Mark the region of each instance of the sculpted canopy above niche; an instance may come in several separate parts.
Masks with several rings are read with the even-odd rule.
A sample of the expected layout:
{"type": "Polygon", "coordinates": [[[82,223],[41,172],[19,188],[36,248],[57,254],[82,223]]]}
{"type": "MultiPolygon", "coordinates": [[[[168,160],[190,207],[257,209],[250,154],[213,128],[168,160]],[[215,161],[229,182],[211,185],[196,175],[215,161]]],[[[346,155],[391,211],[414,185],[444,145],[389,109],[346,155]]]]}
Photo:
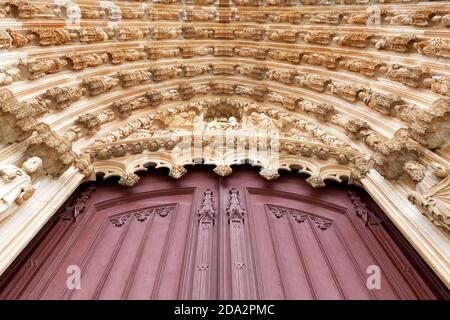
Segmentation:
{"type": "Polygon", "coordinates": [[[37,1],[11,0],[0,3],[0,153],[3,176],[1,188],[5,210],[0,213],[0,221],[25,210],[22,198],[33,204],[41,189],[73,179],[72,169],[80,179],[96,179],[96,175],[119,176],[121,186],[132,186],[139,182],[138,172],[150,165],[169,168],[170,177],[181,178],[192,164],[213,164],[215,173],[222,176],[231,174],[234,166],[246,161],[260,168],[260,175],[269,180],[278,178],[280,169],[308,174],[307,182],[314,187],[324,187],[328,179],[358,184],[366,188],[377,174],[380,191],[370,193],[380,203],[384,193],[400,202],[409,199],[399,210],[409,220],[415,214],[427,216],[432,229],[448,238],[449,226],[450,63],[450,2],[389,1],[356,0],[334,1],[310,0],[171,0],[149,1],[37,1]],[[33,171],[27,171],[27,160],[41,164],[33,171]]]}

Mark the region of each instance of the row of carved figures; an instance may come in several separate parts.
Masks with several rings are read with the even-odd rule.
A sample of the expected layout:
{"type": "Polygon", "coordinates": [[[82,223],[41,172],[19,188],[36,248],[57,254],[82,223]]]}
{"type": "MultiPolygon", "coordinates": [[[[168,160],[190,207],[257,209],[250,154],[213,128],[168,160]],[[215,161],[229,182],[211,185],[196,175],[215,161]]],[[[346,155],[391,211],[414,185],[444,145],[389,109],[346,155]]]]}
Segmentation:
{"type": "MultiPolygon", "coordinates": [[[[15,102],[8,105],[4,102],[2,106],[2,115],[5,115],[5,128],[11,128],[11,116],[13,121],[22,130],[3,130],[2,139],[9,142],[20,141],[24,135],[23,128],[27,132],[37,124],[36,118],[48,113],[52,108],[61,109],[67,108],[83,96],[93,96],[108,92],[120,84],[124,88],[144,84],[153,81],[160,81],[183,77],[192,77],[199,76],[208,72],[214,76],[241,74],[258,80],[267,79],[320,92],[330,93],[351,102],[359,101],[373,109],[385,115],[396,117],[409,124],[414,124],[415,138],[423,144],[432,148],[440,146],[444,141],[438,139],[432,143],[419,137],[424,136],[423,127],[439,116],[446,117],[448,107],[445,98],[443,103],[434,103],[437,107],[433,107],[426,111],[414,105],[403,100],[401,96],[371,89],[365,86],[310,73],[281,69],[271,69],[261,66],[225,64],[197,64],[189,65],[179,65],[165,66],[129,71],[120,71],[112,76],[90,77],[83,80],[79,86],[57,87],[48,90],[43,94],[24,103],[15,102]],[[20,113],[20,119],[16,117],[20,113]]],[[[310,113],[322,121],[330,119],[336,112],[333,106],[326,104],[321,104],[322,108],[317,108],[315,104],[304,100],[302,96],[287,95],[268,89],[266,85],[253,88],[224,80],[210,82],[218,84],[201,85],[196,87],[186,84],[180,85],[178,90],[169,90],[163,93],[154,90],[150,99],[146,96],[131,102],[116,102],[118,111],[121,117],[129,115],[131,111],[160,104],[164,100],[186,100],[197,94],[232,94],[249,96],[258,101],[268,100],[273,103],[277,103],[288,109],[310,113]]],[[[394,68],[388,72],[389,77],[394,77],[397,73],[402,77],[402,69],[394,68]]],[[[419,73],[417,80],[422,79],[424,83],[430,80],[433,87],[435,79],[421,77],[419,73]]]]}
{"type": "MultiPolygon", "coordinates": [[[[321,65],[331,69],[342,69],[374,76],[384,76],[393,81],[415,88],[428,88],[435,93],[450,96],[450,77],[430,72],[429,68],[404,66],[400,64],[390,64],[379,61],[349,58],[338,55],[331,55],[292,50],[272,50],[256,48],[219,46],[209,47],[205,46],[199,47],[162,48],[149,46],[142,49],[113,49],[103,52],[69,53],[59,58],[22,59],[16,67],[0,67],[0,85],[7,85],[24,78],[28,75],[28,79],[37,79],[49,74],[54,74],[66,69],[80,70],[90,67],[95,67],[109,63],[118,64],[128,61],[137,61],[145,58],[152,60],[164,58],[203,56],[210,54],[219,57],[231,57],[236,54],[246,58],[253,57],[257,59],[263,58],[258,54],[264,51],[264,55],[278,61],[295,62],[303,62],[313,65],[321,65]]],[[[258,80],[270,79],[282,82],[287,84],[300,83],[311,89],[322,92],[334,81],[327,77],[310,75],[307,80],[299,81],[302,74],[295,70],[271,69],[260,63],[256,65],[245,65],[218,63],[205,65],[195,64],[182,64],[171,66],[153,67],[147,70],[136,72],[127,72],[123,74],[131,74],[123,84],[126,87],[151,80],[160,81],[176,77],[192,77],[210,72],[215,75],[228,75],[241,74],[258,80]]],[[[331,92],[352,102],[356,100],[358,92],[362,90],[362,85],[351,86],[350,81],[345,89],[340,85],[334,86],[331,92]]]]}
{"type": "Polygon", "coordinates": [[[111,40],[121,41],[150,39],[154,40],[195,39],[238,40],[265,41],[292,43],[304,42],[309,44],[328,45],[335,45],[356,48],[367,48],[371,47],[381,50],[386,50],[403,53],[418,53],[428,56],[446,58],[450,58],[450,41],[445,38],[425,38],[410,34],[387,35],[365,32],[319,31],[296,30],[292,28],[288,30],[259,27],[236,27],[232,28],[214,27],[175,26],[169,27],[119,27],[110,28],[90,27],[73,29],[53,28],[36,28],[28,30],[22,30],[4,29],[0,30],[0,48],[5,49],[25,46],[35,39],[43,46],[68,44],[76,42],[87,43],[92,43],[111,40]]]}
{"type": "Polygon", "coordinates": [[[207,6],[218,5],[222,8],[233,6],[267,7],[300,6],[317,6],[344,5],[363,5],[393,3],[411,4],[419,1],[417,0],[235,0],[231,1],[227,0],[150,0],[138,7],[121,6],[111,1],[105,1],[100,3],[101,6],[85,5],[81,6],[71,0],[64,0],[54,4],[42,3],[36,3],[36,1],[20,0],[6,0],[0,8],[0,18],[9,17],[14,17],[22,19],[40,18],[93,19],[98,19],[107,18],[111,20],[126,19],[141,19],[145,17],[151,18],[152,12],[157,11],[149,3],[162,4],[195,5],[207,6]]]}
{"type": "Polygon", "coordinates": [[[255,11],[224,7],[215,7],[194,9],[176,8],[172,9],[149,7],[134,8],[128,7],[121,7],[112,3],[103,7],[81,6],[72,3],[61,8],[40,8],[29,5],[25,11],[25,6],[13,5],[6,5],[0,12],[0,17],[35,18],[49,17],[54,18],[58,17],[68,19],[69,21],[97,19],[108,19],[112,21],[118,21],[122,19],[129,20],[170,21],[201,22],[212,22],[229,23],[235,21],[261,23],[287,23],[294,24],[307,23],[336,25],[341,24],[364,24],[377,22],[381,24],[406,25],[421,27],[437,26],[450,27],[450,12],[444,7],[413,10],[397,10],[365,8],[359,12],[345,12],[344,8],[331,7],[327,12],[313,13],[309,11],[303,11],[301,7],[285,11],[277,11],[271,8],[255,11]]]}

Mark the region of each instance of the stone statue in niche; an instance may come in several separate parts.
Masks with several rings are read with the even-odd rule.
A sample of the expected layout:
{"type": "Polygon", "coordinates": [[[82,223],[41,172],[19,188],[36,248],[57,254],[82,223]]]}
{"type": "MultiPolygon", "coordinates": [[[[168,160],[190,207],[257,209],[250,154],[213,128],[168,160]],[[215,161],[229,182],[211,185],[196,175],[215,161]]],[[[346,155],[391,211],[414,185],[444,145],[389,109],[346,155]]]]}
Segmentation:
{"type": "Polygon", "coordinates": [[[0,169],[0,222],[10,215],[7,212],[14,202],[21,204],[28,200],[32,195],[39,185],[33,185],[30,175],[38,171],[42,166],[42,160],[37,157],[32,157],[23,163],[21,169],[13,165],[7,165],[0,169]]]}

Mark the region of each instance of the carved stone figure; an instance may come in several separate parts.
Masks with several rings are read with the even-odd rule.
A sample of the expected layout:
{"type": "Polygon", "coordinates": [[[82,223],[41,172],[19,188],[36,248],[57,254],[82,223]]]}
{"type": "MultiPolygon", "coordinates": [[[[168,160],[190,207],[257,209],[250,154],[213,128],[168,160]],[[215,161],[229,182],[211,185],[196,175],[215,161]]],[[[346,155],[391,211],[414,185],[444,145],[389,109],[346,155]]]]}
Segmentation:
{"type": "Polygon", "coordinates": [[[121,9],[123,19],[131,19],[138,20],[143,18],[145,13],[143,12],[145,11],[134,9],[135,8],[123,7],[121,9]]]}
{"type": "Polygon", "coordinates": [[[300,109],[307,113],[310,113],[317,118],[323,121],[327,121],[330,120],[331,116],[335,114],[336,112],[333,106],[329,104],[325,103],[315,103],[304,100],[298,102],[297,105],[300,109]]]}
{"type": "Polygon", "coordinates": [[[31,33],[36,35],[38,37],[40,45],[44,46],[57,45],[62,45],[70,42],[79,36],[75,33],[70,33],[67,29],[45,28],[40,28],[38,29],[36,28],[31,30],[31,33]]]}
{"type": "Polygon", "coordinates": [[[40,18],[44,17],[49,18],[55,17],[61,13],[60,9],[55,8],[50,5],[39,4],[35,4],[30,1],[22,0],[10,0],[6,2],[7,6],[11,7],[14,11],[18,13],[18,18],[40,18]]]}
{"type": "Polygon", "coordinates": [[[395,110],[395,106],[399,105],[404,103],[401,97],[397,95],[381,92],[377,92],[369,90],[369,91],[360,92],[359,96],[362,98],[365,104],[381,113],[388,115],[392,114],[395,110]]]}
{"type": "Polygon", "coordinates": [[[369,45],[368,41],[375,36],[373,34],[363,33],[357,33],[353,32],[351,33],[347,33],[340,37],[339,38],[337,42],[338,45],[352,47],[361,48],[365,48],[369,45]]]}
{"type": "Polygon", "coordinates": [[[267,69],[265,66],[238,66],[236,69],[237,72],[241,74],[255,79],[260,80],[264,79],[267,69]]]}
{"type": "Polygon", "coordinates": [[[185,78],[186,77],[194,77],[200,75],[204,73],[208,73],[210,70],[210,66],[208,65],[191,65],[193,64],[185,65],[184,64],[180,66],[183,70],[185,78]]]}
{"type": "Polygon", "coordinates": [[[149,59],[154,60],[156,60],[162,58],[170,58],[178,56],[180,53],[180,49],[176,48],[171,48],[151,47],[145,47],[146,51],[148,52],[149,58],[149,59]]]}
{"type": "Polygon", "coordinates": [[[301,99],[293,96],[282,95],[282,94],[275,92],[270,92],[267,96],[267,101],[280,104],[284,107],[288,109],[292,110],[296,108],[297,104],[301,99]]]}
{"type": "Polygon", "coordinates": [[[73,70],[81,70],[88,67],[94,67],[99,66],[105,63],[109,60],[108,54],[106,53],[99,54],[99,53],[76,53],[72,53],[66,54],[66,58],[71,64],[73,70]]]}
{"type": "Polygon", "coordinates": [[[27,67],[28,74],[28,79],[32,80],[43,77],[47,74],[54,74],[59,72],[63,70],[64,66],[67,65],[67,61],[57,58],[46,58],[38,59],[31,58],[27,59],[20,59],[18,65],[27,67]]]}
{"type": "Polygon", "coordinates": [[[9,49],[12,45],[12,39],[8,32],[6,30],[2,29],[0,29],[0,49],[9,49]]]}
{"type": "MultiPolygon", "coordinates": [[[[264,30],[260,28],[242,28],[244,29],[235,30],[233,35],[237,38],[241,39],[254,40],[259,41],[263,39],[264,34],[264,30]]],[[[274,38],[270,38],[269,34],[269,39],[276,41],[285,41],[283,40],[274,40],[274,38]]]]}
{"type": "Polygon", "coordinates": [[[433,76],[432,79],[426,79],[425,81],[425,85],[426,87],[430,87],[432,91],[440,94],[450,96],[450,77],[446,76],[433,76]]]}
{"type": "Polygon", "coordinates": [[[221,63],[223,64],[212,64],[211,67],[212,73],[216,75],[234,75],[236,70],[235,69],[235,65],[233,64],[225,64],[221,63]]]}
{"type": "Polygon", "coordinates": [[[112,121],[115,117],[115,113],[111,110],[107,110],[97,113],[87,113],[79,116],[75,122],[75,124],[79,125],[87,129],[87,133],[90,135],[94,133],[99,130],[101,125],[108,122],[112,121]]]}
{"type": "Polygon", "coordinates": [[[135,71],[120,71],[117,73],[117,77],[118,77],[123,87],[128,87],[132,86],[151,81],[152,77],[152,73],[148,71],[144,70],[137,70],[135,71]]]}
{"type": "Polygon", "coordinates": [[[387,50],[404,53],[409,51],[413,44],[416,40],[416,35],[399,35],[397,36],[382,36],[380,40],[376,40],[375,47],[380,50],[382,49],[387,50]]]}
{"type": "MultiPolygon", "coordinates": [[[[254,11],[238,11],[235,17],[236,21],[245,22],[251,22],[262,23],[266,22],[266,18],[267,14],[266,12],[254,11]]],[[[277,22],[279,21],[275,21],[273,22],[277,22]]]]}
{"type": "Polygon", "coordinates": [[[408,161],[404,163],[403,168],[403,169],[411,178],[412,179],[417,182],[421,181],[423,179],[425,175],[425,171],[427,170],[425,166],[421,164],[416,161],[408,161]]]}
{"type": "Polygon", "coordinates": [[[331,82],[331,78],[323,77],[319,75],[306,73],[302,73],[295,77],[295,82],[302,86],[312,89],[319,92],[323,92],[331,82]]]}
{"type": "Polygon", "coordinates": [[[418,88],[423,86],[424,80],[431,77],[429,68],[412,67],[408,67],[397,64],[393,64],[390,69],[387,73],[387,75],[391,80],[402,83],[406,85],[414,88],[418,88]]]}
{"type": "Polygon", "coordinates": [[[339,67],[349,71],[360,73],[372,77],[376,76],[378,72],[383,73],[387,71],[386,64],[380,61],[374,60],[351,59],[347,59],[339,62],[339,67]]]}
{"type": "Polygon", "coordinates": [[[20,69],[13,67],[0,67],[0,86],[3,85],[8,85],[16,81],[21,79],[21,73],[20,69]]]}
{"type": "Polygon", "coordinates": [[[310,43],[320,44],[324,45],[328,45],[331,41],[333,34],[332,32],[318,31],[309,31],[303,38],[305,42],[310,43]]]}
{"type": "Polygon", "coordinates": [[[87,87],[89,94],[93,96],[106,92],[110,90],[119,83],[119,79],[106,76],[101,76],[103,77],[96,77],[83,79],[83,80],[82,84],[87,87]]]}
{"type": "Polygon", "coordinates": [[[338,66],[339,61],[342,57],[338,55],[321,54],[317,53],[305,53],[302,57],[302,61],[303,61],[308,64],[315,65],[322,65],[330,69],[334,69],[338,66]]]}
{"type": "Polygon", "coordinates": [[[179,11],[177,10],[169,10],[155,9],[151,9],[146,11],[150,20],[157,21],[165,20],[166,21],[177,21],[179,18],[179,11]]]}
{"type": "Polygon", "coordinates": [[[215,46],[214,49],[213,54],[214,52],[214,56],[226,56],[231,57],[235,54],[234,53],[233,47],[229,46],[215,46]]]}
{"type": "Polygon", "coordinates": [[[183,74],[183,70],[180,65],[176,65],[172,66],[161,66],[150,68],[151,73],[152,75],[153,81],[162,81],[172,79],[180,76],[183,74]]]}
{"type": "Polygon", "coordinates": [[[311,16],[305,16],[305,18],[309,18],[310,21],[314,23],[323,24],[338,25],[340,21],[340,18],[342,14],[338,13],[322,13],[318,14],[315,14],[311,16]]]}
{"type": "Polygon", "coordinates": [[[269,50],[268,55],[271,59],[285,61],[291,62],[297,64],[299,63],[303,54],[303,52],[298,50],[269,50]]]}
{"type": "Polygon", "coordinates": [[[181,33],[182,33],[181,29],[173,27],[158,27],[153,30],[152,36],[151,34],[152,39],[157,40],[167,40],[174,39],[178,38],[181,33]]]}
{"type": "Polygon", "coordinates": [[[115,29],[116,37],[119,40],[127,40],[125,41],[134,40],[145,39],[150,32],[148,28],[134,27],[119,27],[115,29]]]}
{"type": "Polygon", "coordinates": [[[82,7],[81,10],[81,17],[84,19],[100,19],[104,17],[106,13],[101,8],[87,7],[82,7]]]}
{"type": "Polygon", "coordinates": [[[42,166],[42,160],[37,157],[32,157],[23,163],[21,169],[13,165],[7,165],[1,168],[0,169],[0,222],[10,215],[5,212],[12,206],[14,202],[21,204],[28,200],[33,194],[39,185],[33,185],[30,175],[38,171],[42,166]]]}
{"type": "Polygon", "coordinates": [[[66,87],[54,87],[46,91],[43,95],[44,98],[50,98],[54,100],[56,104],[58,109],[65,109],[73,103],[79,100],[86,92],[86,88],[77,88],[68,86],[66,87]]]}
{"type": "Polygon", "coordinates": [[[267,78],[288,84],[290,84],[294,83],[294,79],[297,74],[297,70],[276,70],[272,69],[267,71],[267,78]]]}
{"type": "Polygon", "coordinates": [[[297,33],[293,31],[285,31],[278,30],[274,31],[267,31],[267,36],[269,40],[276,41],[288,42],[292,43],[296,42],[297,38],[297,33]]]}
{"type": "Polygon", "coordinates": [[[358,98],[359,93],[368,90],[368,89],[361,85],[357,84],[338,81],[333,81],[329,86],[330,91],[334,94],[347,100],[353,102],[355,102],[358,98]]]}
{"type": "Polygon", "coordinates": [[[136,61],[141,60],[146,58],[146,55],[142,50],[138,49],[111,49],[113,50],[108,50],[108,54],[109,54],[111,58],[111,62],[114,64],[120,64],[126,61],[136,61]]]}
{"type": "Polygon", "coordinates": [[[445,58],[450,58],[450,40],[446,39],[436,38],[431,38],[433,39],[418,42],[414,44],[415,48],[422,54],[427,56],[431,56],[445,58]]]}
{"type": "Polygon", "coordinates": [[[17,48],[21,47],[26,46],[29,42],[30,41],[34,39],[34,36],[32,35],[28,35],[26,36],[15,30],[7,28],[6,30],[9,34],[12,40],[12,46],[17,48]]]}
{"type": "Polygon", "coordinates": [[[88,43],[105,41],[109,39],[108,35],[102,28],[94,27],[90,27],[88,28],[84,28],[79,30],[79,36],[80,42],[84,43],[88,43]]]}

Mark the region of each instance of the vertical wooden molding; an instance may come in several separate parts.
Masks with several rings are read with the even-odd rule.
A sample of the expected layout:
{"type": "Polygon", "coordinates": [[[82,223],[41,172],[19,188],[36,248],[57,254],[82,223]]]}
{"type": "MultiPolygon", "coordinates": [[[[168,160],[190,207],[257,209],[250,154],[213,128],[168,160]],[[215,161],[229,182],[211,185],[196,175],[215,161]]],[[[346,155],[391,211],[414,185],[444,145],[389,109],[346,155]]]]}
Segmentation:
{"type": "Polygon", "coordinates": [[[197,248],[196,253],[192,298],[202,300],[210,298],[211,294],[211,274],[213,239],[213,230],[215,222],[215,218],[216,210],[214,206],[213,192],[209,189],[207,189],[204,194],[200,209],[197,210],[198,224],[197,248]]]}
{"type": "Polygon", "coordinates": [[[239,191],[235,188],[232,188],[229,192],[229,202],[226,211],[228,217],[230,237],[230,254],[232,287],[232,299],[247,299],[249,294],[247,270],[245,249],[244,218],[246,213],[245,209],[241,206],[239,191]]]}

